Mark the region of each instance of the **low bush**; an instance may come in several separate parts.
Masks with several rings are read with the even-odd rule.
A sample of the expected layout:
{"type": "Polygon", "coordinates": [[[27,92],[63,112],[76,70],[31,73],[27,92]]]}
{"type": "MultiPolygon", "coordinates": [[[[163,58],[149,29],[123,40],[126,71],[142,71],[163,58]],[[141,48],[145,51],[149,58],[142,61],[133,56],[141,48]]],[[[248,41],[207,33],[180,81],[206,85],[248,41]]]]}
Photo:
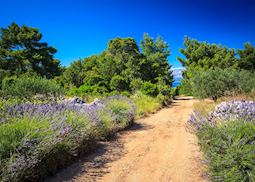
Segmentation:
{"type": "Polygon", "coordinates": [[[158,92],[157,85],[152,83],[148,81],[144,82],[143,83],[140,90],[143,94],[151,96],[157,96],[158,92]]]}
{"type": "MultiPolygon", "coordinates": [[[[194,111],[189,120],[187,126],[191,127],[193,131],[197,134],[202,151],[203,151],[208,162],[209,175],[212,181],[255,181],[255,140],[254,136],[255,130],[255,111],[255,102],[251,101],[229,101],[218,104],[212,112],[211,108],[216,104],[211,102],[208,104],[210,107],[209,111],[205,111],[198,103],[195,107],[199,109],[194,111]]],[[[205,102],[201,105],[206,107],[205,102]]]]}
{"type": "Polygon", "coordinates": [[[140,92],[136,92],[135,94],[131,96],[131,98],[134,102],[136,105],[136,112],[137,118],[142,117],[150,113],[152,113],[162,108],[163,104],[163,98],[152,97],[144,94],[140,92]]]}
{"type": "Polygon", "coordinates": [[[217,125],[216,127],[212,127],[206,124],[198,133],[197,132],[200,143],[202,149],[206,155],[209,162],[209,171],[210,177],[212,181],[255,181],[255,140],[254,136],[255,130],[255,124],[239,121],[230,121],[225,125],[217,125]]]}
{"type": "Polygon", "coordinates": [[[0,91],[2,87],[2,81],[3,81],[5,77],[9,76],[9,72],[6,70],[0,69],[0,91]]]}
{"type": "Polygon", "coordinates": [[[120,96],[115,96],[106,98],[101,101],[94,102],[90,104],[50,103],[46,104],[34,104],[30,103],[24,104],[17,104],[0,109],[1,115],[4,119],[0,123],[0,181],[41,181],[46,176],[54,173],[57,169],[62,167],[73,161],[76,157],[93,148],[95,142],[127,126],[134,120],[135,114],[135,108],[133,102],[128,98],[120,96]]]}
{"type": "Polygon", "coordinates": [[[226,123],[230,120],[239,120],[247,122],[251,122],[255,123],[255,102],[253,101],[246,101],[244,100],[240,101],[233,101],[223,102],[215,106],[214,110],[210,112],[203,112],[206,111],[211,110],[211,108],[215,105],[213,104],[209,104],[206,110],[204,109],[201,110],[199,106],[199,110],[194,110],[190,117],[188,121],[189,126],[195,130],[199,130],[205,126],[205,125],[216,126],[220,123],[224,125],[226,123]]]}
{"type": "Polygon", "coordinates": [[[18,78],[14,77],[7,77],[3,80],[2,85],[2,94],[5,96],[12,96],[22,98],[30,98],[36,95],[42,95],[47,97],[50,96],[56,97],[61,95],[63,94],[63,90],[55,81],[46,79],[39,77],[33,76],[35,77],[32,77],[22,76],[18,78]]]}
{"type": "Polygon", "coordinates": [[[207,71],[197,72],[194,77],[190,80],[191,82],[191,86],[193,94],[193,95],[203,99],[204,98],[212,98],[213,100],[217,100],[218,98],[223,96],[230,95],[234,92],[235,93],[248,93],[254,90],[255,88],[255,74],[245,70],[240,70],[228,68],[229,69],[224,69],[214,68],[216,69],[211,69],[207,71]]]}
{"type": "Polygon", "coordinates": [[[192,91],[192,87],[191,82],[189,79],[185,79],[185,78],[181,81],[181,85],[178,86],[177,89],[179,95],[185,95],[189,96],[193,95],[192,91]]]}

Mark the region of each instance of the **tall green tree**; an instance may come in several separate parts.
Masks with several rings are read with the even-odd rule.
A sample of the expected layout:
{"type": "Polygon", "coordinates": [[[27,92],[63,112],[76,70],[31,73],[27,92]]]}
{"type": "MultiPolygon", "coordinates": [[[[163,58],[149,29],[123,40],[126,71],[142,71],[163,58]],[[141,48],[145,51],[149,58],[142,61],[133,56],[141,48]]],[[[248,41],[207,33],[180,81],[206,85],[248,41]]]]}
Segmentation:
{"type": "Polygon", "coordinates": [[[137,44],[133,38],[116,38],[109,41],[107,49],[101,54],[77,61],[71,64],[70,68],[67,68],[62,77],[62,82],[77,87],[83,88],[83,90],[95,92],[96,87],[105,92],[118,91],[118,92],[127,91],[133,91],[142,88],[143,84],[152,85],[156,94],[157,88],[163,88],[160,90],[167,90],[166,87],[170,88],[173,78],[170,69],[171,67],[168,63],[167,57],[170,55],[170,51],[166,42],[159,36],[155,41],[146,33],[145,38],[142,42],[142,46],[143,52],[140,51],[137,44]],[[149,44],[151,40],[152,45],[149,44]],[[153,49],[150,51],[147,49],[153,49]],[[161,84],[161,87],[157,86],[161,84]]]}
{"type": "Polygon", "coordinates": [[[6,28],[1,28],[0,43],[0,69],[7,70],[12,74],[22,74],[28,72],[36,72],[38,75],[45,76],[48,78],[51,78],[61,73],[61,69],[60,65],[59,60],[54,59],[54,54],[58,51],[54,47],[48,46],[47,42],[40,42],[42,38],[42,34],[40,33],[38,29],[29,27],[24,25],[25,26],[20,26],[15,23],[13,23],[6,28]]]}
{"type": "Polygon", "coordinates": [[[184,47],[186,48],[181,48],[180,51],[183,55],[185,57],[177,57],[177,58],[182,64],[185,68],[185,70],[183,73],[183,78],[182,83],[180,87],[180,92],[188,95],[193,94],[192,92],[192,88],[191,79],[195,76],[197,72],[203,72],[208,70],[220,68],[223,69],[232,67],[233,68],[237,67],[237,60],[235,56],[235,50],[220,45],[214,44],[210,44],[206,42],[201,42],[195,39],[192,39],[188,37],[185,37],[184,42],[184,47]]]}
{"type": "Polygon", "coordinates": [[[108,47],[106,51],[106,57],[112,61],[115,65],[115,74],[119,75],[127,79],[128,82],[133,79],[139,77],[140,77],[140,68],[139,64],[141,57],[141,55],[137,44],[133,38],[116,38],[108,42],[108,47]]]}
{"type": "Polygon", "coordinates": [[[146,33],[145,33],[141,42],[142,53],[143,57],[141,64],[142,79],[147,81],[151,81],[153,83],[162,82],[167,85],[171,86],[172,82],[173,82],[173,78],[171,70],[171,66],[168,62],[168,56],[170,56],[170,50],[168,45],[163,39],[160,35],[155,40],[146,33]]]}
{"type": "Polygon", "coordinates": [[[235,50],[215,44],[210,44],[206,42],[200,42],[195,39],[192,39],[188,37],[185,37],[184,42],[185,49],[180,49],[180,51],[184,56],[186,58],[178,57],[178,59],[186,69],[184,76],[186,78],[191,78],[192,76],[192,72],[200,71],[205,70],[203,71],[213,68],[223,68],[221,69],[238,66],[237,65],[237,60],[235,57],[235,50]]]}
{"type": "Polygon", "coordinates": [[[85,77],[84,71],[83,62],[82,60],[80,60],[72,62],[70,66],[66,69],[61,77],[62,77],[61,82],[67,86],[74,86],[78,87],[82,85],[84,81],[83,81],[85,77]]]}
{"type": "Polygon", "coordinates": [[[238,50],[238,53],[240,57],[238,62],[238,66],[243,69],[252,70],[250,71],[255,71],[255,47],[251,45],[253,44],[247,43],[244,44],[244,49],[242,50],[238,50]]]}

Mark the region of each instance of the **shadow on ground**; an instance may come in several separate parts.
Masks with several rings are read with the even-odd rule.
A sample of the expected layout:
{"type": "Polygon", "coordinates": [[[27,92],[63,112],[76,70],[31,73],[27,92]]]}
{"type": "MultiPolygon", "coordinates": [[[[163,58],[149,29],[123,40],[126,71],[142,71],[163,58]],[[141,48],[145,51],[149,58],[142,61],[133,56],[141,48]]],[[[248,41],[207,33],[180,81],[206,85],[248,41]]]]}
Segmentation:
{"type": "Polygon", "coordinates": [[[194,98],[192,97],[187,97],[189,96],[185,97],[178,97],[180,96],[176,97],[175,96],[174,100],[192,100],[194,98]]]}
{"type": "Polygon", "coordinates": [[[107,164],[117,160],[126,154],[124,147],[123,141],[121,141],[121,137],[125,132],[136,131],[147,130],[152,129],[153,126],[135,123],[130,126],[124,130],[108,138],[107,141],[101,141],[97,143],[95,149],[85,156],[82,157],[66,168],[61,170],[54,176],[50,177],[45,180],[47,182],[56,182],[71,181],[82,174],[84,181],[89,182],[104,176],[105,174],[110,172],[107,164]]]}

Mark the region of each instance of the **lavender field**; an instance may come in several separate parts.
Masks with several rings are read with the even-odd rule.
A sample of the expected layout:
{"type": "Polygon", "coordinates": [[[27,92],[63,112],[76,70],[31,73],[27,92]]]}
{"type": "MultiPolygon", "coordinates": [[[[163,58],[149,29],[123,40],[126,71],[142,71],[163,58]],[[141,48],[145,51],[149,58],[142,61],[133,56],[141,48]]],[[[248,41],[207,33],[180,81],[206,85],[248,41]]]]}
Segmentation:
{"type": "Polygon", "coordinates": [[[96,100],[90,104],[73,102],[70,101],[41,104],[28,103],[24,104],[2,105],[0,112],[1,119],[0,128],[0,171],[1,181],[40,181],[46,176],[51,174],[58,169],[66,165],[78,156],[89,151],[97,141],[102,139],[129,125],[133,122],[135,115],[135,107],[133,102],[128,98],[121,96],[108,97],[102,100],[96,100]]]}
{"type": "Polygon", "coordinates": [[[205,156],[204,160],[208,167],[208,171],[207,174],[208,180],[215,181],[255,181],[255,137],[255,101],[249,100],[231,100],[222,102],[215,107],[212,111],[205,114],[202,108],[205,106],[210,107],[216,103],[210,103],[199,105],[200,103],[196,104],[196,108],[191,115],[187,123],[187,127],[197,134],[200,146],[205,156]]]}

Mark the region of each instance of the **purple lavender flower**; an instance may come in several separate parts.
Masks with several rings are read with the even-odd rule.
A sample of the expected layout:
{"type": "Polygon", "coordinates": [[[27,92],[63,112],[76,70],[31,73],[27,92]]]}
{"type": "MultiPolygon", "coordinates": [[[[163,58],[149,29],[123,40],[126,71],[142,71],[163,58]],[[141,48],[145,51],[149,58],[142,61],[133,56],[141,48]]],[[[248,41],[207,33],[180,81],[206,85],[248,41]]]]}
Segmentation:
{"type": "Polygon", "coordinates": [[[223,102],[221,104],[217,105],[214,111],[210,113],[206,116],[201,116],[199,112],[195,111],[192,113],[188,121],[188,125],[193,127],[196,130],[200,130],[205,124],[213,126],[216,126],[217,122],[225,123],[226,122],[233,119],[234,120],[241,120],[247,122],[255,122],[255,101],[250,101],[243,100],[239,101],[235,101],[223,102]]]}
{"type": "Polygon", "coordinates": [[[221,104],[217,105],[215,111],[211,112],[209,118],[211,120],[218,120],[225,121],[225,122],[231,119],[243,120],[247,122],[255,122],[255,103],[254,101],[250,101],[242,100],[240,101],[236,101],[222,102],[221,104]]]}
{"type": "Polygon", "coordinates": [[[51,156],[51,152],[61,152],[61,147],[69,146],[65,149],[70,150],[70,154],[74,155],[74,156],[78,154],[77,148],[84,144],[88,139],[97,140],[101,137],[101,129],[105,121],[102,114],[110,118],[113,123],[112,128],[109,128],[110,131],[116,131],[121,126],[120,122],[127,124],[133,120],[135,115],[135,108],[133,103],[128,98],[120,96],[116,96],[112,97],[108,97],[102,100],[95,99],[90,105],[80,101],[73,103],[61,103],[53,102],[45,104],[25,103],[21,104],[7,105],[3,108],[0,109],[0,124],[9,120],[14,120],[18,122],[21,118],[30,119],[34,119],[39,122],[45,122],[49,127],[45,128],[43,127],[34,129],[21,139],[18,146],[12,152],[12,160],[6,159],[4,164],[0,163],[4,167],[0,167],[0,175],[4,181],[8,181],[19,180],[22,175],[27,175],[23,172],[26,170],[37,169],[38,165],[42,165],[41,161],[43,157],[51,156]],[[108,107],[114,101],[118,101],[127,103],[129,107],[117,108],[108,107]],[[45,135],[39,134],[41,132],[45,133],[45,135]]]}

